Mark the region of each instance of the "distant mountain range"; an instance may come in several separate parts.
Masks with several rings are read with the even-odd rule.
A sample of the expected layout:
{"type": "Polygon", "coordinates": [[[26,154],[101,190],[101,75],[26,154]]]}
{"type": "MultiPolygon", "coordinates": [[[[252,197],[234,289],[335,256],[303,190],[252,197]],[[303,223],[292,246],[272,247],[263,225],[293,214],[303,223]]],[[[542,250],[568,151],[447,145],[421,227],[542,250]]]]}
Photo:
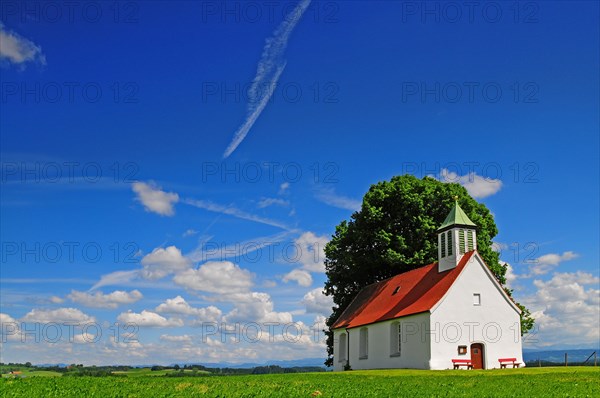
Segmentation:
{"type": "Polygon", "coordinates": [[[261,366],[275,365],[288,368],[291,367],[325,367],[324,364],[325,358],[304,358],[306,359],[290,360],[280,360],[268,361],[260,363],[230,363],[226,362],[220,363],[204,363],[200,362],[196,363],[185,363],[188,365],[201,365],[213,368],[251,368],[261,366]]]}
{"type": "MultiPolygon", "coordinates": [[[[588,348],[590,349],[572,349],[558,350],[536,351],[532,351],[524,350],[523,354],[523,358],[525,362],[538,360],[551,362],[564,363],[566,352],[568,356],[568,362],[584,362],[595,350],[600,359],[600,350],[598,349],[588,348]]],[[[593,361],[592,357],[589,361],[593,361]]]]}
{"type": "MultiPolygon", "coordinates": [[[[277,360],[261,362],[233,363],[226,362],[214,363],[197,362],[177,363],[181,366],[186,365],[201,365],[213,368],[233,368],[237,369],[244,368],[251,368],[260,366],[275,365],[286,368],[297,367],[321,367],[325,368],[324,364],[325,358],[306,358],[294,360],[277,360]]],[[[552,350],[535,351],[537,350],[524,350],[523,357],[526,362],[539,360],[544,361],[562,363],[564,362],[564,354],[568,352],[568,359],[570,363],[577,362],[583,362],[596,350],[600,362],[600,349],[589,348],[583,349],[578,348],[576,349],[552,350]]],[[[134,365],[134,367],[141,367],[164,366],[164,364],[143,364],[138,365],[134,365]]],[[[40,364],[36,366],[69,366],[66,364],[40,364]]],[[[168,366],[175,366],[174,362],[168,366]]]]}

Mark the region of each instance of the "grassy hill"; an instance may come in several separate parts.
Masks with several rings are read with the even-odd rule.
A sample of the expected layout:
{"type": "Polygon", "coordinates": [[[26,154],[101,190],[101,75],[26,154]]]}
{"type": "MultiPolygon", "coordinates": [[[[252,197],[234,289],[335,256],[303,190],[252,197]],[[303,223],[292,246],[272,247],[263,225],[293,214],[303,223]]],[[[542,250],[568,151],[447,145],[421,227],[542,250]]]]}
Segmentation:
{"type": "Polygon", "coordinates": [[[32,397],[37,396],[62,397],[100,396],[104,398],[130,396],[143,397],[347,397],[425,396],[436,397],[480,396],[485,397],[507,396],[516,397],[552,397],[556,396],[583,397],[600,396],[600,368],[588,367],[557,367],[472,371],[451,371],[386,370],[293,374],[228,376],[218,377],[214,376],[181,378],[148,376],[126,377],[52,377],[0,379],[0,389],[3,397],[32,397]]]}

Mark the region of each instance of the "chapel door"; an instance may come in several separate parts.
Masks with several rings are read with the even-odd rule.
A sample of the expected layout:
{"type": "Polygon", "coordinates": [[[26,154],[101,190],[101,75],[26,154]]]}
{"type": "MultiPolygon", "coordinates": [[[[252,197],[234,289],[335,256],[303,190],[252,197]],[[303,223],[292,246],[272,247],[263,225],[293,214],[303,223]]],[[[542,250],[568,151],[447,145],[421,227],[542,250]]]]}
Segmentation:
{"type": "Polygon", "coordinates": [[[471,359],[473,366],[474,369],[484,369],[484,352],[483,345],[479,343],[476,343],[471,345],[470,349],[471,353],[471,359]]]}

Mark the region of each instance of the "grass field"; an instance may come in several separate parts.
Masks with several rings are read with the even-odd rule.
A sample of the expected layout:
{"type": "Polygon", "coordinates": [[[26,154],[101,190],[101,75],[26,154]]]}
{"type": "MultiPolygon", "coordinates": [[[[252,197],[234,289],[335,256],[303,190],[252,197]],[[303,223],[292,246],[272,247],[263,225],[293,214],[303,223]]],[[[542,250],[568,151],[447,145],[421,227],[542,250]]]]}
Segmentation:
{"type": "Polygon", "coordinates": [[[7,397],[177,397],[385,397],[389,396],[408,397],[453,397],[464,396],[493,397],[600,397],[600,368],[584,367],[537,368],[473,371],[422,371],[408,370],[354,371],[350,372],[208,377],[163,377],[147,376],[125,377],[44,377],[0,380],[0,397],[7,397]]]}

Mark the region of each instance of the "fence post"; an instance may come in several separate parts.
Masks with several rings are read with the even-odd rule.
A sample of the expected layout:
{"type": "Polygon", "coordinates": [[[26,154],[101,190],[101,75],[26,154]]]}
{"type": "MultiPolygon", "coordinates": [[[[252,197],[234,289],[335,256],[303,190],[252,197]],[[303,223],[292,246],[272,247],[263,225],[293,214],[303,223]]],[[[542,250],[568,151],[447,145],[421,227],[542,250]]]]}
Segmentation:
{"type": "Polygon", "coordinates": [[[568,354],[569,353],[565,352],[565,366],[568,366],[568,354]]]}

